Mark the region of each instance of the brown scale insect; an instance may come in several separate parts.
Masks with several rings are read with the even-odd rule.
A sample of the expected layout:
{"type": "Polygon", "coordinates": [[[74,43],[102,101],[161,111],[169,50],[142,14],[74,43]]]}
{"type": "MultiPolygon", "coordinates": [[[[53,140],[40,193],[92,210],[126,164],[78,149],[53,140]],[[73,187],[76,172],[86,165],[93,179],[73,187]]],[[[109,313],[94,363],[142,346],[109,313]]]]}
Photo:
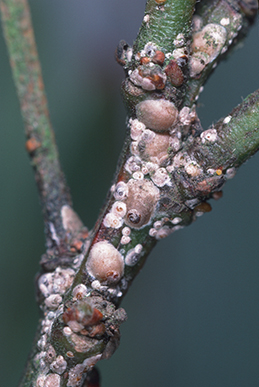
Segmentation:
{"type": "Polygon", "coordinates": [[[181,68],[175,60],[170,60],[169,64],[166,67],[164,71],[168,77],[170,81],[173,86],[178,87],[182,85],[184,81],[184,75],[181,68]]]}
{"type": "Polygon", "coordinates": [[[144,179],[142,180],[137,180],[131,179],[128,183],[129,194],[126,202],[128,210],[127,215],[125,221],[126,225],[133,228],[139,228],[143,226],[148,223],[153,212],[155,208],[156,203],[159,197],[159,191],[152,182],[144,179]]]}
{"type": "Polygon", "coordinates": [[[163,65],[165,58],[165,54],[161,51],[157,50],[152,58],[152,62],[161,66],[163,65]]]}

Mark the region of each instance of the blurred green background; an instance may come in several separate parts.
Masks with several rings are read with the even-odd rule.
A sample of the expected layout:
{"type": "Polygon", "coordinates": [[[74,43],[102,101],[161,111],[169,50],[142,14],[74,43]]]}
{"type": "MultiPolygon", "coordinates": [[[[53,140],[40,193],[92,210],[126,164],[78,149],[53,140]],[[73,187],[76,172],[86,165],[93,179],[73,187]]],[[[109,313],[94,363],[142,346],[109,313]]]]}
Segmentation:
{"type": "MultiPolygon", "coordinates": [[[[213,211],[200,219],[193,225],[160,242],[150,256],[143,271],[139,274],[122,305],[128,313],[128,320],[121,329],[122,335],[121,346],[111,360],[99,362],[103,380],[102,387],[155,387],[159,386],[188,387],[254,387],[259,385],[259,285],[258,232],[259,154],[242,167],[234,180],[229,181],[224,190],[223,200],[212,202],[213,211]]],[[[56,0],[30,1],[38,46],[53,125],[55,129],[61,160],[73,197],[75,208],[89,228],[93,226],[110,184],[123,140],[125,128],[125,112],[120,97],[120,84],[123,78],[123,70],[115,63],[113,54],[119,39],[126,39],[130,44],[134,40],[142,19],[145,0],[118,1],[56,0]]],[[[0,341],[1,387],[16,387],[34,335],[38,314],[34,296],[33,278],[38,269],[38,261],[44,250],[43,225],[33,175],[24,146],[23,127],[3,39],[0,35],[0,166],[1,188],[0,192],[1,210],[0,239],[1,257],[0,266],[1,286],[0,341]]],[[[258,22],[251,31],[243,49],[237,50],[227,62],[222,63],[209,81],[199,101],[199,114],[205,128],[212,122],[225,115],[248,94],[258,88],[259,38],[258,22]]]]}

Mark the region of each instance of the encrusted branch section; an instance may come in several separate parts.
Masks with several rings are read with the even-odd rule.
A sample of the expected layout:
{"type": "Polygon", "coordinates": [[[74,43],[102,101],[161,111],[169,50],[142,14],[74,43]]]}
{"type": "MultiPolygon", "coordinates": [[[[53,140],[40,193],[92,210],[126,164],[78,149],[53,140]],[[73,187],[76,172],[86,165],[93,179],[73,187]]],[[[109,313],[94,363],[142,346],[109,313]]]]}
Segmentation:
{"type": "MultiPolygon", "coordinates": [[[[259,91],[255,92],[226,117],[207,130],[203,130],[196,112],[195,105],[200,89],[215,65],[247,28],[255,13],[254,2],[213,0],[201,4],[193,18],[195,1],[175,0],[148,0],[140,33],[132,49],[122,40],[117,49],[117,60],[124,67],[126,79],[123,85],[124,99],[129,113],[126,139],[116,177],[110,189],[106,206],[93,231],[89,243],[79,248],[80,253],[72,259],[68,253],[56,261],[46,258],[42,263],[45,272],[38,277],[38,299],[43,315],[41,319],[36,342],[21,387],[81,387],[89,379],[92,368],[98,360],[109,358],[118,347],[120,335],[118,326],[126,320],[126,312],[118,306],[131,283],[142,267],[147,256],[157,241],[177,230],[192,223],[195,219],[211,209],[208,199],[219,199],[224,182],[234,176],[235,170],[259,148],[259,91]]],[[[50,191],[48,211],[63,224],[51,230],[53,240],[60,240],[63,231],[78,232],[82,226],[80,221],[70,208],[68,199],[52,213],[54,203],[50,191]]],[[[39,159],[44,153],[41,145],[32,151],[39,159]]],[[[2,12],[9,16],[5,5],[14,1],[1,1],[2,12]]],[[[29,100],[36,109],[37,115],[42,113],[34,99],[29,100]]],[[[41,131],[33,131],[29,124],[28,137],[35,133],[40,137],[41,131]]],[[[19,92],[26,101],[27,92],[19,92]]],[[[61,178],[60,186],[63,193],[64,182],[61,178]]],[[[54,185],[54,196],[59,194],[54,185]]],[[[54,152],[54,164],[58,160],[54,152]]],[[[25,108],[25,117],[30,116],[25,108]]]]}
{"type": "Polygon", "coordinates": [[[186,90],[185,100],[185,104],[191,106],[197,100],[205,82],[221,60],[225,58],[232,50],[246,35],[250,26],[253,22],[258,10],[258,0],[249,1],[231,0],[207,0],[209,1],[197,3],[197,8],[192,22],[193,32],[193,39],[191,45],[191,50],[192,54],[190,60],[190,76],[186,90]]]}
{"type": "Polygon", "coordinates": [[[26,149],[30,155],[40,196],[43,211],[47,246],[51,254],[59,255],[67,250],[67,243],[71,236],[77,234],[84,226],[71,207],[72,201],[60,166],[54,133],[51,126],[40,66],[34,36],[27,0],[0,0],[2,23],[14,79],[19,99],[25,127],[26,140],[26,149]]]}
{"type": "MultiPolygon", "coordinates": [[[[234,38],[239,38],[239,32],[247,28],[253,10],[244,12],[240,10],[238,2],[229,2],[218,0],[205,3],[199,11],[201,16],[193,15],[193,35],[186,26],[192,22],[181,18],[183,34],[175,36],[175,29],[171,29],[174,39],[167,45],[156,40],[157,36],[156,31],[164,28],[170,34],[169,23],[163,24],[161,20],[170,20],[175,10],[171,2],[148,2],[143,23],[146,23],[144,35],[138,38],[132,49],[124,42],[120,43],[117,50],[117,60],[125,68],[126,79],[123,85],[124,96],[129,112],[128,129],[122,163],[115,181],[111,188],[109,199],[101,220],[98,221],[90,248],[75,278],[73,286],[77,286],[81,283],[102,293],[106,299],[118,304],[135,276],[143,265],[146,258],[156,241],[189,224],[204,212],[210,211],[211,207],[206,201],[212,197],[218,198],[222,187],[228,178],[233,177],[235,168],[252,155],[258,148],[258,92],[254,93],[228,116],[213,127],[203,131],[195,109],[196,93],[211,71],[213,66],[230,47],[234,38]],[[146,17],[150,12],[158,17],[161,22],[158,29],[155,23],[149,26],[146,17]],[[143,36],[147,38],[154,37],[155,42],[143,40],[143,36]],[[188,91],[190,100],[185,102],[186,91],[188,91]],[[196,86],[192,89],[193,81],[196,86]]],[[[189,1],[189,18],[194,5],[189,1]]],[[[67,299],[71,298],[71,293],[67,293],[67,299]]],[[[179,5],[176,0],[176,10],[179,5]]]]}
{"type": "MultiPolygon", "coordinates": [[[[64,296],[71,287],[76,273],[76,269],[81,257],[77,257],[78,261],[74,260],[73,268],[67,268],[57,267],[54,271],[42,274],[37,281],[38,287],[38,298],[43,315],[39,325],[33,349],[29,359],[26,372],[19,386],[24,387],[80,387],[85,380],[87,387],[86,373],[91,370],[97,361],[101,359],[108,359],[118,347],[120,339],[119,325],[127,319],[125,311],[121,308],[117,309],[115,305],[100,294],[89,289],[82,283],[73,289],[70,300],[64,305],[64,296]]],[[[90,373],[87,379],[98,376],[90,373]]]]}

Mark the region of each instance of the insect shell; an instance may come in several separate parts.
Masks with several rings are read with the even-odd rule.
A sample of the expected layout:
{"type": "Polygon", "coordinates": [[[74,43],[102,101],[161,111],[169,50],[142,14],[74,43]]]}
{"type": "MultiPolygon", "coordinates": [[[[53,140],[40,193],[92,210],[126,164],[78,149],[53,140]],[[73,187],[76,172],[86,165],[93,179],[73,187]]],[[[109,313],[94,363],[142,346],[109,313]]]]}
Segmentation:
{"type": "Polygon", "coordinates": [[[177,122],[178,115],[178,111],[173,103],[162,99],[157,100],[146,100],[139,103],[136,107],[136,111],[137,119],[143,123],[147,128],[152,129],[158,131],[166,131],[177,122]]]}
{"type": "Polygon", "coordinates": [[[157,201],[159,197],[159,190],[151,181],[143,179],[144,180],[139,180],[131,179],[128,183],[128,191],[129,189],[128,197],[126,201],[127,207],[127,213],[125,218],[125,222],[129,227],[136,228],[140,228],[148,223],[155,208],[157,201]]]}
{"type": "Polygon", "coordinates": [[[207,64],[212,62],[220,53],[226,41],[227,36],[227,32],[225,28],[221,25],[214,23],[209,23],[203,27],[199,32],[194,33],[193,37],[192,50],[192,54],[190,62],[190,73],[191,77],[196,77],[204,69],[207,64]]]}
{"type": "Polygon", "coordinates": [[[89,255],[86,265],[87,271],[94,277],[102,283],[110,285],[115,284],[120,280],[123,275],[124,271],[124,263],[122,255],[119,252],[112,244],[106,241],[101,241],[94,244],[91,249],[89,255]]]}

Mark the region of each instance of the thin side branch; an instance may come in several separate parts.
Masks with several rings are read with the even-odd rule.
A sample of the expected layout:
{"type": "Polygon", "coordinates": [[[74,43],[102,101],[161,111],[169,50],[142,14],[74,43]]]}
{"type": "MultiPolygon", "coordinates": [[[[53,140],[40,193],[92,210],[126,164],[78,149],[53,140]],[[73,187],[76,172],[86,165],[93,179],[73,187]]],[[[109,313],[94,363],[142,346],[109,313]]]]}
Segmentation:
{"type": "MultiPolygon", "coordinates": [[[[66,245],[68,237],[68,232],[74,232],[68,224],[68,219],[65,223],[63,217],[68,218],[67,212],[71,219],[71,198],[59,161],[58,151],[55,141],[55,136],[51,125],[40,65],[37,52],[31,20],[29,8],[27,0],[1,0],[0,5],[3,29],[8,49],[14,79],[19,99],[25,127],[26,140],[26,148],[31,158],[42,206],[44,218],[47,247],[50,249],[56,247],[59,252],[66,249],[66,245]]],[[[82,222],[79,220],[71,227],[77,230],[82,228],[82,222]]],[[[72,215],[76,218],[76,214],[72,215]]]]}

